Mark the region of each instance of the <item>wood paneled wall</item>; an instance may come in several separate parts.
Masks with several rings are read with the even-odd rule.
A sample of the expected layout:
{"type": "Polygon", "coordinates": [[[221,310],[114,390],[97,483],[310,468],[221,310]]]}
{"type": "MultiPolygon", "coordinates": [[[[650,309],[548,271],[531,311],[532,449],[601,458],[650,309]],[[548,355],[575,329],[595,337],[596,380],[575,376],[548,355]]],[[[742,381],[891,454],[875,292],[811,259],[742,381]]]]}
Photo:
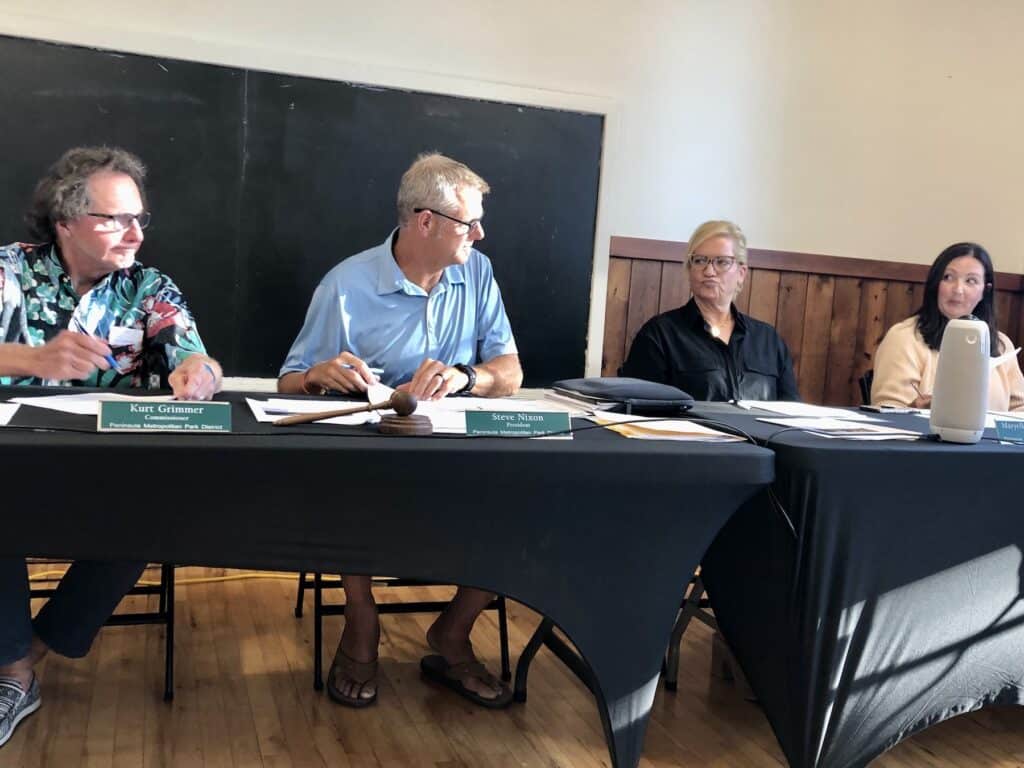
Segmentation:
{"type": "MultiPolygon", "coordinates": [[[[775,326],[792,353],[802,397],[808,402],[835,405],[856,405],[861,401],[857,379],[873,366],[874,351],[888,327],[911,315],[920,305],[928,266],[752,249],[748,253],[749,273],[736,303],[741,311],[775,326]]],[[[602,366],[602,375],[615,375],[641,325],[654,315],[682,305],[689,297],[688,275],[684,262],[686,243],[618,237],[611,240],[602,366]]],[[[996,280],[997,311],[1001,329],[1015,342],[1021,341],[1023,275],[1000,273],[996,280]]]]}

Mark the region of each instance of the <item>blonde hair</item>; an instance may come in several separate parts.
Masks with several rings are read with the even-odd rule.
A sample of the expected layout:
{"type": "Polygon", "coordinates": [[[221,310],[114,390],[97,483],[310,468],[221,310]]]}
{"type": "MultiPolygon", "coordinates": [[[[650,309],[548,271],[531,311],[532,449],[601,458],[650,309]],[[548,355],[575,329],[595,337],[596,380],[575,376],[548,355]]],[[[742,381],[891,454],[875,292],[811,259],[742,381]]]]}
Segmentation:
{"type": "Polygon", "coordinates": [[[436,152],[420,154],[402,177],[397,198],[398,221],[400,226],[406,224],[413,215],[416,208],[434,208],[454,215],[459,209],[458,189],[473,188],[486,195],[491,189],[486,181],[464,164],[436,152]]]}
{"type": "Polygon", "coordinates": [[[732,222],[724,220],[712,220],[705,222],[698,226],[691,236],[687,246],[686,261],[692,256],[698,247],[708,240],[715,237],[724,236],[728,237],[732,240],[734,248],[734,254],[737,264],[747,265],[747,245],[746,238],[740,227],[732,222]]]}

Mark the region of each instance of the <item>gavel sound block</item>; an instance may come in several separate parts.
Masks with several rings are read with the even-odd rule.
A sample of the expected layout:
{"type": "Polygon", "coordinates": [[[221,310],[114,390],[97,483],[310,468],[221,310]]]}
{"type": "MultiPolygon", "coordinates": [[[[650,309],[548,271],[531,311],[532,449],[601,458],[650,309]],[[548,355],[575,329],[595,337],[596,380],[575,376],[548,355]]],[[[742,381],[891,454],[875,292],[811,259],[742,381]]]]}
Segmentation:
{"type": "Polygon", "coordinates": [[[384,402],[315,413],[290,415],[274,421],[273,426],[284,426],[316,422],[320,420],[376,410],[392,410],[396,413],[383,415],[378,428],[381,433],[397,435],[432,435],[432,423],[428,417],[414,414],[418,404],[417,398],[410,393],[398,391],[393,393],[389,400],[384,402]]]}

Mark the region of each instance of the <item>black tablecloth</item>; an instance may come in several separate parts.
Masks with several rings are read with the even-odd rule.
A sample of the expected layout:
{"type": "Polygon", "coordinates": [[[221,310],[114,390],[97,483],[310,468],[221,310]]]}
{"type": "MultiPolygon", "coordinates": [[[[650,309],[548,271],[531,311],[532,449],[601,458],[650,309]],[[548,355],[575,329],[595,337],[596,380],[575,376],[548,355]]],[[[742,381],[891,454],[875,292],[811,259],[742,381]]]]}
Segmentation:
{"type": "MultiPolygon", "coordinates": [[[[771,452],[746,444],[715,445],[627,440],[602,430],[580,431],[572,441],[481,438],[396,438],[376,435],[370,427],[350,428],[321,425],[281,428],[256,423],[239,395],[232,395],[233,434],[96,434],[94,417],[78,417],[22,406],[13,425],[76,428],[83,432],[0,429],[0,462],[4,469],[5,528],[0,544],[2,554],[97,558],[134,558],[186,564],[410,576],[479,587],[509,595],[553,619],[577,647],[598,680],[596,695],[616,766],[637,764],[662,657],[684,588],[708,544],[735,509],[773,479],[771,452]]],[[[0,388],[0,399],[39,391],[0,388]]]]}
{"type": "MultiPolygon", "coordinates": [[[[703,560],[703,574],[721,630],[734,651],[792,766],[861,766],[912,733],[960,713],[997,703],[1020,703],[1024,661],[1024,607],[1021,603],[1023,520],[1019,500],[1019,479],[1024,473],[1024,449],[987,441],[971,446],[921,442],[866,443],[817,437],[761,423],[732,405],[700,406],[700,411],[749,431],[776,453],[775,495],[796,526],[795,538],[766,491],[753,498],[726,524],[703,560]]],[[[916,416],[886,417],[886,421],[927,433],[927,421],[916,416]]]]}

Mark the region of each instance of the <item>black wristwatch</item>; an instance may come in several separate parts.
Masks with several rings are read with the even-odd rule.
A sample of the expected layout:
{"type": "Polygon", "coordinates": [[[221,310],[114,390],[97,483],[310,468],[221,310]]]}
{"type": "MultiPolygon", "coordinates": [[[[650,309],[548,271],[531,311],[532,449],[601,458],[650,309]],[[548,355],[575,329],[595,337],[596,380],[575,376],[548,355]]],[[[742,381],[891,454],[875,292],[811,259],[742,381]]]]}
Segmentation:
{"type": "Polygon", "coordinates": [[[458,363],[453,366],[456,369],[467,376],[468,380],[466,385],[455,393],[456,395],[465,394],[470,394],[475,385],[477,376],[475,369],[470,365],[458,363]]]}

